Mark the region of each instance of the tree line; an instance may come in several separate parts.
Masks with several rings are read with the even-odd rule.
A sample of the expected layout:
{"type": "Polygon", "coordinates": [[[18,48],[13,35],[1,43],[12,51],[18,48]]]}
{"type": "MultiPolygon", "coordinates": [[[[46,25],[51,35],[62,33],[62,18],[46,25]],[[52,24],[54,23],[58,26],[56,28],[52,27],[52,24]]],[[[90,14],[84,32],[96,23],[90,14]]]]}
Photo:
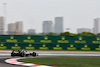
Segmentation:
{"type": "Polygon", "coordinates": [[[34,34],[23,34],[26,35],[39,35],[40,37],[40,35],[53,36],[100,36],[100,33],[96,34],[94,34],[90,32],[83,32],[78,34],[67,32],[63,32],[59,34],[53,33],[52,32],[47,34],[46,33],[34,34]]]}

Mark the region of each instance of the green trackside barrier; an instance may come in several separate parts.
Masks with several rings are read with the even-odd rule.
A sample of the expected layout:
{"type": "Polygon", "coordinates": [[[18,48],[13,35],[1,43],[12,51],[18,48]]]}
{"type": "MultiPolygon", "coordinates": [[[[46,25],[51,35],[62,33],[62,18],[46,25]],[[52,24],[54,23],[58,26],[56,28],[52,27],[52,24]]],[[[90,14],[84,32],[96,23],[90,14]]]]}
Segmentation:
{"type": "Polygon", "coordinates": [[[77,44],[79,43],[82,44],[100,44],[100,37],[89,37],[83,36],[85,37],[79,36],[34,36],[20,35],[0,35],[0,42],[11,43],[71,43],[75,44],[73,43],[77,44]]]}
{"type": "Polygon", "coordinates": [[[4,50],[8,49],[13,50],[19,50],[23,49],[30,50],[87,50],[85,51],[92,50],[100,50],[100,44],[49,44],[51,43],[47,44],[48,43],[43,44],[39,44],[27,43],[0,43],[0,50],[4,50]]]}
{"type": "Polygon", "coordinates": [[[94,37],[78,36],[36,36],[20,35],[0,35],[0,48],[1,50],[5,49],[9,49],[13,50],[17,49],[18,50],[22,49],[31,50],[100,50],[100,37],[94,37]]]}

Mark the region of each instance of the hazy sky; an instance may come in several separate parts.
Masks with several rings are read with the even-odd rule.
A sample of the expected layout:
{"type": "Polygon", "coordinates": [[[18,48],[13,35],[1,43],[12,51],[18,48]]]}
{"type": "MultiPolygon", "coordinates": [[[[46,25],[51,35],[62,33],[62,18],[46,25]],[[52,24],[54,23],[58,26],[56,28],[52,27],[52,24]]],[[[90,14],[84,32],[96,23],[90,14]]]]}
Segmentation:
{"type": "Polygon", "coordinates": [[[93,28],[93,20],[96,18],[100,17],[100,0],[0,0],[0,16],[3,16],[4,14],[4,8],[3,3],[6,2],[7,4],[7,23],[5,24],[12,23],[13,23],[17,21],[23,21],[24,23],[24,31],[27,32],[27,29],[33,28],[34,30],[35,28],[37,33],[42,32],[42,22],[46,20],[52,20],[54,25],[54,21],[55,17],[60,16],[64,17],[64,31],[66,31],[66,28],[70,28],[72,33],[76,33],[78,27],[79,28],[93,28]]]}

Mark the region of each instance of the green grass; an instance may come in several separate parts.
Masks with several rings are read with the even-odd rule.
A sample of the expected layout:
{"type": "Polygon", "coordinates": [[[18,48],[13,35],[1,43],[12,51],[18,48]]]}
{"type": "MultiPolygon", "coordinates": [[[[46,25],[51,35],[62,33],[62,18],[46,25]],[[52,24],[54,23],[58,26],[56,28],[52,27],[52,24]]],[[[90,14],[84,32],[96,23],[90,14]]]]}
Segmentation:
{"type": "Polygon", "coordinates": [[[18,60],[18,61],[30,63],[40,64],[45,65],[52,65],[56,67],[100,67],[100,57],[44,57],[40,58],[30,58],[22,59],[18,60]]]}

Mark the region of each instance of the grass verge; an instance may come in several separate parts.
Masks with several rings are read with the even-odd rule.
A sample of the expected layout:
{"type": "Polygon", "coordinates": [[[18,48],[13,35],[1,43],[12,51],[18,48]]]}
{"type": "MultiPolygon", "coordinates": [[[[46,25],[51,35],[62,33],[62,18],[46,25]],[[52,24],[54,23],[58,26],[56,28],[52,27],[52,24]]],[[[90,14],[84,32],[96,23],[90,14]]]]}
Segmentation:
{"type": "Polygon", "coordinates": [[[29,58],[17,60],[21,62],[32,63],[39,64],[52,66],[52,65],[56,67],[100,67],[100,57],[44,57],[40,58],[29,58]]]}

